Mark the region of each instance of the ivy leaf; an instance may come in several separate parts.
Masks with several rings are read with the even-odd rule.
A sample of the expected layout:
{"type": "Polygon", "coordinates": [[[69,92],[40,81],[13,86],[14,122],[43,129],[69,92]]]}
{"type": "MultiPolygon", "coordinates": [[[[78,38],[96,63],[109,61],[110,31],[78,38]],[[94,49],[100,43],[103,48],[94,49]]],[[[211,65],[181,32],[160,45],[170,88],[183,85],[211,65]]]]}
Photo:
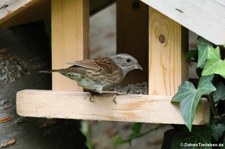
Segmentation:
{"type": "Polygon", "coordinates": [[[198,67],[203,68],[205,65],[207,60],[208,54],[208,48],[211,48],[212,46],[212,44],[206,40],[202,38],[199,38],[198,41],[197,45],[198,49],[198,59],[197,68],[200,68],[198,67]]]}
{"type": "Polygon", "coordinates": [[[225,125],[223,124],[217,124],[217,125],[214,123],[211,124],[212,135],[215,140],[218,141],[223,134],[225,130],[225,125]]]}
{"type": "Polygon", "coordinates": [[[208,59],[206,64],[202,72],[202,76],[213,75],[211,74],[216,74],[220,75],[225,78],[225,61],[221,59],[220,52],[220,48],[218,47],[214,49],[213,47],[212,47],[208,49],[208,59]]]}
{"type": "Polygon", "coordinates": [[[195,49],[193,50],[189,50],[186,55],[186,58],[188,62],[193,61],[195,61],[197,58],[198,52],[199,51],[195,49]]]}
{"type": "Polygon", "coordinates": [[[210,76],[201,77],[199,81],[197,89],[194,86],[191,82],[187,81],[181,84],[176,95],[172,98],[172,102],[180,102],[180,110],[183,117],[185,123],[189,130],[190,132],[192,128],[192,122],[193,122],[196,111],[196,109],[202,95],[208,94],[211,92],[216,90],[216,89],[211,82],[214,76],[212,75],[210,76]]]}
{"type": "Polygon", "coordinates": [[[225,85],[221,82],[220,81],[218,85],[217,83],[216,89],[218,89],[214,92],[213,93],[213,99],[215,103],[216,101],[216,103],[220,101],[221,100],[225,100],[225,85]]]}
{"type": "Polygon", "coordinates": [[[202,127],[193,128],[193,130],[192,132],[184,131],[177,132],[175,135],[174,133],[171,144],[171,149],[185,149],[190,148],[194,149],[205,148],[202,146],[187,146],[189,145],[193,145],[198,144],[196,145],[207,144],[205,143],[210,144],[211,142],[211,131],[209,127],[205,126],[200,126],[202,127]]]}

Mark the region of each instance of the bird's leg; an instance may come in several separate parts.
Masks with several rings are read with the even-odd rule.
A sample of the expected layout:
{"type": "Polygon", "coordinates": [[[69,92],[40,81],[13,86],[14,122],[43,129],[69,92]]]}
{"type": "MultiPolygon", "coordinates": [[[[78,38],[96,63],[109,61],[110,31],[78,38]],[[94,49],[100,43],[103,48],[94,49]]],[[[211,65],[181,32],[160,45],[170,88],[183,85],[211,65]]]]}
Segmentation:
{"type": "Polygon", "coordinates": [[[113,100],[111,100],[115,103],[113,104],[117,104],[116,97],[118,95],[114,94],[113,96],[113,100]]]}
{"type": "Polygon", "coordinates": [[[94,97],[96,94],[97,93],[91,92],[89,90],[90,95],[90,99],[89,97],[90,102],[94,103],[95,102],[94,97]]]}
{"type": "Polygon", "coordinates": [[[116,100],[116,96],[119,95],[123,95],[127,93],[125,92],[111,91],[102,91],[102,94],[113,94],[113,101],[116,105],[117,104],[116,100]]]}

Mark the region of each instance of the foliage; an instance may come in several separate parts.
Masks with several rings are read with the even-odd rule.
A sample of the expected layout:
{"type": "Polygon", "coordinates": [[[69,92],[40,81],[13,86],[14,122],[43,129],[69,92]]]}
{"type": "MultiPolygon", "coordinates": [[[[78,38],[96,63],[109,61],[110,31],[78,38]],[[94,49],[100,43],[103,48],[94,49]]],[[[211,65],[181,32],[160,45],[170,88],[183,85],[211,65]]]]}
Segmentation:
{"type": "Polygon", "coordinates": [[[212,133],[212,137],[217,141],[221,138],[225,130],[225,124],[220,123],[218,124],[212,123],[211,126],[212,133]]]}
{"type": "MultiPolygon", "coordinates": [[[[197,47],[199,48],[195,51],[188,52],[187,60],[190,61],[194,59],[195,62],[197,62],[197,71],[199,75],[199,79],[198,84],[196,89],[192,82],[186,81],[180,85],[177,94],[173,98],[171,102],[179,102],[182,116],[189,131],[180,130],[172,136],[170,148],[186,148],[180,144],[185,143],[190,143],[195,144],[202,143],[213,143],[222,144],[225,140],[224,134],[225,130],[224,116],[225,116],[224,110],[225,90],[225,84],[224,86],[225,78],[225,60],[221,59],[223,47],[213,45],[213,44],[203,38],[199,38],[197,47]],[[208,126],[198,127],[194,127],[192,130],[192,124],[194,117],[196,113],[196,109],[202,97],[207,98],[209,102],[212,114],[210,123],[208,126]],[[196,59],[196,52],[198,53],[197,60],[196,59]]],[[[208,148],[203,146],[193,147],[191,148],[208,148]]]]}
{"type": "Polygon", "coordinates": [[[202,95],[208,94],[211,92],[216,90],[216,89],[211,82],[211,81],[213,78],[213,76],[205,76],[207,77],[202,77],[199,81],[197,89],[194,86],[191,82],[187,81],[186,81],[180,86],[178,91],[176,95],[173,97],[172,102],[180,102],[180,107],[181,113],[188,128],[191,132],[192,125],[192,121],[193,122],[196,109],[202,95]]]}
{"type": "Polygon", "coordinates": [[[206,126],[201,126],[199,127],[195,127],[193,130],[195,131],[190,132],[186,130],[178,131],[174,134],[171,143],[171,149],[186,148],[194,148],[198,149],[202,146],[198,144],[205,144],[205,143],[209,144],[211,141],[211,130],[206,126]]]}
{"type": "Polygon", "coordinates": [[[199,37],[197,46],[198,48],[198,60],[197,67],[203,68],[204,67],[207,60],[208,52],[208,48],[212,47],[212,44],[210,43],[206,40],[202,38],[200,38],[199,37]]]}
{"type": "Polygon", "coordinates": [[[220,76],[225,77],[225,61],[221,59],[220,52],[220,48],[218,47],[214,49],[213,47],[209,47],[208,50],[208,54],[207,61],[202,73],[202,76],[205,76],[215,74],[222,75],[220,76]]]}
{"type": "Polygon", "coordinates": [[[213,91],[213,99],[215,103],[217,103],[221,100],[225,100],[225,86],[223,82],[219,82],[216,86],[216,90],[217,89],[214,93],[213,91]]]}

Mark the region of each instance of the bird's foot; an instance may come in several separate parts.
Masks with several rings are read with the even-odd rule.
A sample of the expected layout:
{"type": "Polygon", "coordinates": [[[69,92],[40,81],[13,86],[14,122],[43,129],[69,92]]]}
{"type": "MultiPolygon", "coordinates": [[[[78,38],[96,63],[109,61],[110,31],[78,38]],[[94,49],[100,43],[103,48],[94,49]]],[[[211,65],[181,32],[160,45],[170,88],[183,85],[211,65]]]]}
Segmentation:
{"type": "Polygon", "coordinates": [[[94,101],[94,95],[91,94],[90,99],[89,97],[90,102],[94,103],[95,99],[94,101]]]}
{"type": "Polygon", "coordinates": [[[116,97],[118,95],[114,94],[113,96],[113,100],[111,100],[115,103],[113,104],[117,104],[116,97]]]}
{"type": "Polygon", "coordinates": [[[113,94],[112,102],[113,101],[116,105],[117,103],[116,99],[117,95],[124,95],[127,93],[125,92],[111,91],[102,91],[102,94],[113,94]]]}

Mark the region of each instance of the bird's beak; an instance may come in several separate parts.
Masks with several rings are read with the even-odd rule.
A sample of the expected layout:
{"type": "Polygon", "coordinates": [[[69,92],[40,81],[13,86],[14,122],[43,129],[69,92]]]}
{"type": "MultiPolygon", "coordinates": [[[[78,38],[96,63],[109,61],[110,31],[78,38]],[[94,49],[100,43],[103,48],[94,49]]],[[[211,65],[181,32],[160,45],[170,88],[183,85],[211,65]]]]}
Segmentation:
{"type": "Polygon", "coordinates": [[[143,71],[143,69],[140,64],[137,63],[134,67],[135,69],[139,69],[143,71]]]}

